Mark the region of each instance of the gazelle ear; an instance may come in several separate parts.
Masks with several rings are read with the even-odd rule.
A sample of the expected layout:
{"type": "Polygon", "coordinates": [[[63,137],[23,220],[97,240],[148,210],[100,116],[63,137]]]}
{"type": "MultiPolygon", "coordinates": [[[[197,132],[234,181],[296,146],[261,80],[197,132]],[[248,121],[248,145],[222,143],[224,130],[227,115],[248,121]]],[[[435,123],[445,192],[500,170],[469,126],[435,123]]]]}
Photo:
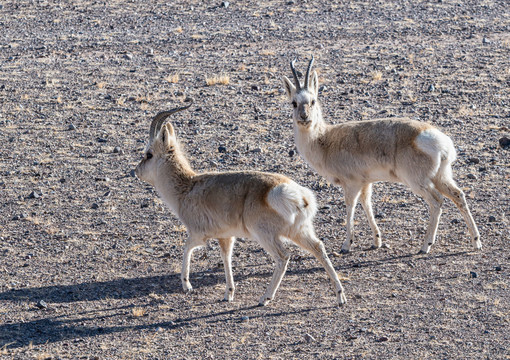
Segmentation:
{"type": "Polygon", "coordinates": [[[314,71],[312,77],[311,81],[311,85],[312,91],[316,98],[317,96],[318,98],[318,93],[319,85],[318,76],[316,71],[314,71]]]}
{"type": "Polygon", "coordinates": [[[289,99],[293,96],[296,90],[296,88],[289,79],[285,76],[283,76],[283,82],[284,88],[286,92],[289,99]]]}
{"type": "Polygon", "coordinates": [[[163,143],[166,148],[170,147],[171,145],[171,139],[175,137],[175,132],[173,126],[169,123],[166,124],[166,125],[162,127],[159,134],[161,142],[163,143]]]}

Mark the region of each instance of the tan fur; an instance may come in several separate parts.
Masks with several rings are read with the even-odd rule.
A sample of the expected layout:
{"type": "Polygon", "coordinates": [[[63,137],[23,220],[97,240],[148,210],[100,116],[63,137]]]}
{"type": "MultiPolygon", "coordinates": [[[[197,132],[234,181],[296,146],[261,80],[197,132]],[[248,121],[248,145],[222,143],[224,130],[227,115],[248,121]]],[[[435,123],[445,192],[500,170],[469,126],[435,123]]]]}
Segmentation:
{"type": "Polygon", "coordinates": [[[225,301],[232,301],[235,289],[231,268],[231,256],[235,237],[249,237],[257,241],[274,259],[276,267],[273,277],[265,293],[260,299],[259,304],[266,305],[274,296],[284,275],[288,263],[289,257],[283,245],[284,239],[289,239],[302,248],[312,253],[325,268],[335,288],[338,303],[342,305],[346,301],[342,286],[320,240],[316,237],[312,222],[316,212],[316,201],[313,193],[283,175],[252,171],[246,171],[198,174],[192,170],[180,147],[171,124],[164,125],[148,148],[146,156],[136,168],[136,173],[139,178],[153,185],[161,197],[185,225],[189,235],[184,252],[181,276],[182,284],[185,292],[192,289],[189,279],[190,261],[193,249],[204,245],[207,239],[219,238],[221,254],[225,267],[226,282],[225,301]]]}
{"type": "Polygon", "coordinates": [[[430,207],[431,217],[423,245],[420,252],[427,253],[434,242],[444,195],[453,200],[463,215],[471,234],[473,246],[477,249],[482,248],[479,233],[466,203],[464,194],[452,178],[451,164],[455,159],[455,150],[451,139],[431,125],[423,122],[407,119],[390,118],[330,125],[324,122],[318,99],[318,78],[316,72],[312,73],[309,88],[295,87],[287,77],[283,78],[284,87],[293,105],[294,134],[298,150],[308,163],[332,183],[343,186],[347,208],[347,238],[342,247],[342,252],[349,252],[353,241],[353,223],[354,209],[359,198],[366,213],[373,232],[374,248],[382,246],[380,232],[373,215],[371,200],[371,183],[378,181],[400,182],[406,184],[417,194],[423,196],[430,207]]]}

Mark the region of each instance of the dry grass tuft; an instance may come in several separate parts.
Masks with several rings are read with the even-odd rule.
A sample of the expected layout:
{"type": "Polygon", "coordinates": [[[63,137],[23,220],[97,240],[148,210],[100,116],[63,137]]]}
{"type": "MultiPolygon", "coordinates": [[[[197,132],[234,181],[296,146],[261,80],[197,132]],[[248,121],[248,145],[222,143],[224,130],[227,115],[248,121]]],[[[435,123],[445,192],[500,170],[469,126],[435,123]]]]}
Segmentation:
{"type": "Polygon", "coordinates": [[[372,80],[374,81],[378,81],[382,80],[382,75],[383,75],[381,71],[375,71],[371,73],[372,80]]]}
{"type": "Polygon", "coordinates": [[[136,307],[132,309],[132,315],[135,317],[142,317],[146,315],[146,310],[144,308],[136,307]]]}
{"type": "Polygon", "coordinates": [[[180,79],[179,74],[173,74],[168,76],[164,79],[167,81],[174,84],[179,82],[180,79]]]}
{"type": "Polygon", "coordinates": [[[259,54],[263,56],[275,56],[276,54],[277,53],[273,50],[265,49],[266,50],[261,50],[259,54]]]}
{"type": "Polygon", "coordinates": [[[105,82],[98,82],[100,83],[96,83],[97,88],[100,89],[104,89],[106,87],[107,83],[105,82]]]}
{"type": "Polygon", "coordinates": [[[208,86],[217,85],[221,84],[222,85],[227,85],[230,83],[230,79],[228,75],[215,75],[211,77],[206,77],[205,81],[208,86]]]}

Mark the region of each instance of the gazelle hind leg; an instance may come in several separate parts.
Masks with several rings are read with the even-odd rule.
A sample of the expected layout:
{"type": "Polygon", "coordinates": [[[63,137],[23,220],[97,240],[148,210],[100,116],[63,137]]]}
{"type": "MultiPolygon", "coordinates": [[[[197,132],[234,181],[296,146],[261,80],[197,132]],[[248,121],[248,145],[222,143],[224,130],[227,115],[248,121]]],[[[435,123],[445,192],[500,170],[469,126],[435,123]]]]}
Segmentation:
{"type": "Polygon", "coordinates": [[[436,189],[431,182],[429,184],[412,187],[412,190],[417,194],[422,196],[429,206],[429,223],[426,232],[424,241],[421,250],[418,252],[421,254],[427,254],[430,250],[431,246],[435,243],[436,234],[440,216],[442,211],[441,208],[443,201],[443,197],[440,192],[436,189]]]}
{"type": "Polygon", "coordinates": [[[232,262],[231,260],[233,247],[235,242],[234,236],[229,238],[222,238],[218,239],[221,251],[221,257],[223,261],[226,280],[226,288],[225,293],[224,300],[229,302],[233,301],[234,297],[235,286],[232,271],[232,262]]]}
{"type": "Polygon", "coordinates": [[[477,250],[482,249],[482,244],[480,239],[480,235],[476,224],[474,220],[467,204],[464,192],[459,188],[453,179],[449,178],[436,180],[435,184],[438,190],[444,195],[453,201],[456,206],[459,210],[462,215],[471,235],[472,243],[473,247],[477,250]]]}
{"type": "Polygon", "coordinates": [[[274,238],[265,242],[264,237],[255,236],[263,248],[268,252],[275,262],[275,269],[271,281],[264,294],[259,300],[259,306],[264,306],[274,299],[275,294],[279,287],[287,268],[290,257],[284,248],[283,243],[279,236],[274,236],[274,238]]]}
{"type": "Polygon", "coordinates": [[[349,253],[351,249],[351,246],[354,241],[354,214],[356,205],[361,191],[361,187],[352,185],[343,187],[345,195],[346,211],[347,209],[346,220],[346,229],[347,235],[346,239],[343,244],[341,249],[341,253],[349,253]]]}
{"type": "Polygon", "coordinates": [[[374,243],[373,248],[380,248],[382,245],[381,233],[376,223],[374,218],[371,200],[372,190],[372,185],[371,183],[364,186],[361,191],[360,201],[365,212],[367,216],[368,221],[372,231],[374,243]]]}
{"type": "Polygon", "coordinates": [[[346,303],[346,299],[344,291],[337,274],[326,252],[323,242],[316,237],[311,224],[303,226],[303,227],[300,233],[293,237],[292,240],[298,245],[312,254],[324,267],[335,289],[338,303],[340,306],[346,303]]]}

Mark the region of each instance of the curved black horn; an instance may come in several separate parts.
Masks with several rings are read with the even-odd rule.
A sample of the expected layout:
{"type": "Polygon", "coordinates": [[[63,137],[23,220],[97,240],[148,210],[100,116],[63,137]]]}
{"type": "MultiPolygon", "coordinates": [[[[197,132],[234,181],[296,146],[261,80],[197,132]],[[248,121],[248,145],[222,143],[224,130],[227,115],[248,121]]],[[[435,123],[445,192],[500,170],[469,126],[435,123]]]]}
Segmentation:
{"type": "Polygon", "coordinates": [[[301,88],[300,84],[294,64],[296,60],[292,60],[290,64],[294,79],[297,90],[299,91],[301,88]]]}
{"type": "Polygon", "coordinates": [[[171,110],[158,113],[153,119],[151,123],[149,134],[150,135],[149,142],[152,142],[153,139],[160,130],[163,124],[167,117],[175,113],[189,108],[193,103],[193,101],[188,105],[183,107],[175,108],[171,110]]]}
{"type": "Polygon", "coordinates": [[[309,77],[310,71],[312,67],[314,60],[314,56],[312,56],[312,58],[309,63],[306,73],[305,80],[304,89],[308,90],[309,84],[309,77]]]}

